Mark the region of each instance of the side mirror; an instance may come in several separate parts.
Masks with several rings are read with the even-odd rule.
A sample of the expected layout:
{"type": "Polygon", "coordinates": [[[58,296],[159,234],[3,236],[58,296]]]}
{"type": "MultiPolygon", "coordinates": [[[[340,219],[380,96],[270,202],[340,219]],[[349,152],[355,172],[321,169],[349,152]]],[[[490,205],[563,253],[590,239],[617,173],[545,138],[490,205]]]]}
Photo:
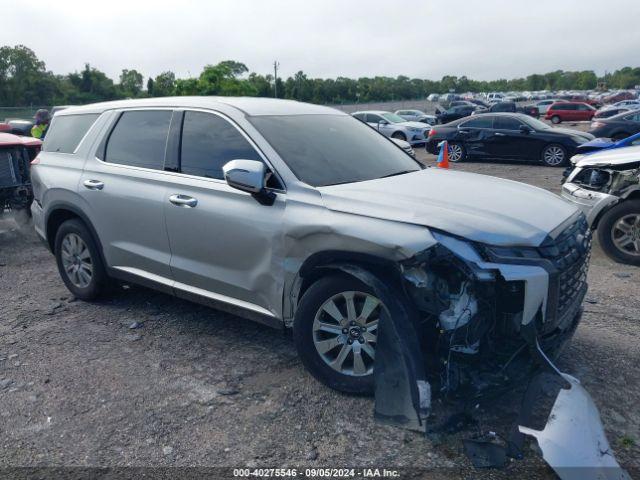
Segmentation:
{"type": "Polygon", "coordinates": [[[274,192],[265,189],[265,181],[267,170],[263,162],[252,160],[238,159],[230,161],[223,166],[223,172],[225,180],[229,186],[245,192],[251,193],[254,198],[262,205],[271,205],[275,202],[276,196],[274,192]]]}
{"type": "Polygon", "coordinates": [[[239,190],[254,194],[261,192],[264,188],[266,169],[265,165],[260,161],[238,159],[230,161],[223,166],[223,171],[224,177],[228,185],[239,190]]]}
{"type": "Polygon", "coordinates": [[[378,127],[379,129],[382,124],[382,126],[390,124],[389,123],[389,122],[385,120],[379,120],[378,123],[378,127]]]}
{"type": "Polygon", "coordinates": [[[523,133],[528,134],[532,132],[532,130],[529,126],[525,125],[520,125],[519,129],[521,133],[523,133]]]}

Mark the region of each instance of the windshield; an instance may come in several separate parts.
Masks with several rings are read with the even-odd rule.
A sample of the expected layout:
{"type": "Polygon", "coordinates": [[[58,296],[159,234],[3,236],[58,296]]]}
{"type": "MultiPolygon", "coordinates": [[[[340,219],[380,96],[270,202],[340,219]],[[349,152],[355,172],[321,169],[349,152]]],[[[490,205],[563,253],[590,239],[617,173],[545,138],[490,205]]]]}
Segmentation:
{"type": "Polygon", "coordinates": [[[342,115],[287,115],[283,116],[262,116],[248,117],[249,120],[288,165],[298,179],[314,187],[363,181],[421,170],[420,164],[393,143],[364,123],[350,116],[342,115]]]}
{"type": "Polygon", "coordinates": [[[381,116],[391,123],[402,123],[406,121],[406,120],[401,117],[400,116],[393,113],[385,113],[381,116]]]}
{"type": "Polygon", "coordinates": [[[548,125],[541,121],[526,115],[522,115],[520,119],[536,130],[545,130],[552,129],[552,127],[548,125]]]}

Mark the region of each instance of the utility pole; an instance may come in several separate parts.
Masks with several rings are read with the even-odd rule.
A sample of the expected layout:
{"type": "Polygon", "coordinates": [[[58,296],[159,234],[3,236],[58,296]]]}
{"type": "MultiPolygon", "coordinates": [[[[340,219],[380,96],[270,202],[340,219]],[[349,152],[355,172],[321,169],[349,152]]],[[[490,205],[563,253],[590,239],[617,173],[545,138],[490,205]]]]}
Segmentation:
{"type": "Polygon", "coordinates": [[[274,61],[274,96],[275,98],[279,97],[277,95],[277,71],[280,65],[278,61],[274,61]]]}

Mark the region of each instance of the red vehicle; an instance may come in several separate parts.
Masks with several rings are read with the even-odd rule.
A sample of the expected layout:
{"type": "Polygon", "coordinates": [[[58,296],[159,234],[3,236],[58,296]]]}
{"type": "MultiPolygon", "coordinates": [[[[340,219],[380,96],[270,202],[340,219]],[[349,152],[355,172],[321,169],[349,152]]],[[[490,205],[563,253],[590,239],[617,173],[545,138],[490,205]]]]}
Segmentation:
{"type": "Polygon", "coordinates": [[[563,121],[591,121],[597,110],[592,106],[584,102],[556,102],[550,106],[544,118],[555,124],[559,124],[563,121]]]}
{"type": "Polygon", "coordinates": [[[7,133],[0,133],[0,215],[7,209],[12,211],[16,220],[21,223],[27,221],[30,216],[30,208],[33,197],[30,175],[30,163],[39,152],[42,144],[40,140],[29,137],[22,137],[7,133]]]}

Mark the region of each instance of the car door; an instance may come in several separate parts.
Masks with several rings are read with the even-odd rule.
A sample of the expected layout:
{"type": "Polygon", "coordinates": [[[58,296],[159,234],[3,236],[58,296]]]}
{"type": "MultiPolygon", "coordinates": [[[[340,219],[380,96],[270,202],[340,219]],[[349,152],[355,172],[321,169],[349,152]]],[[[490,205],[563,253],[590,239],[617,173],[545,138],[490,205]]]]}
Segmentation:
{"type": "MultiPolygon", "coordinates": [[[[227,117],[215,112],[188,110],[184,114],[179,152],[178,172],[172,175],[171,183],[164,196],[164,209],[171,252],[171,269],[175,282],[176,294],[187,297],[194,295],[241,306],[264,314],[275,314],[282,306],[274,304],[274,298],[281,298],[281,286],[278,279],[283,278],[282,245],[282,220],[285,204],[285,195],[280,191],[272,205],[262,205],[252,195],[229,186],[223,178],[222,166],[234,159],[254,160],[264,162],[263,156],[245,134],[227,117]]],[[[281,191],[281,185],[275,183],[273,187],[281,191]]]]}
{"type": "Polygon", "coordinates": [[[532,154],[532,146],[536,141],[530,133],[524,133],[520,129],[524,124],[515,117],[508,115],[496,115],[493,124],[493,136],[490,145],[490,153],[497,158],[531,158],[532,154]]]}
{"type": "Polygon", "coordinates": [[[584,104],[580,104],[576,107],[578,107],[577,112],[577,120],[582,121],[590,121],[594,113],[594,109],[593,109],[588,105],[584,104]]]}
{"type": "Polygon", "coordinates": [[[171,276],[169,264],[170,252],[164,220],[164,204],[166,188],[164,166],[166,146],[173,114],[172,109],[147,109],[143,110],[130,110],[118,113],[114,124],[98,149],[97,156],[86,161],[79,185],[79,193],[88,206],[88,214],[101,241],[107,264],[111,267],[144,278],[157,280],[170,290],[171,276]]]}
{"type": "Polygon", "coordinates": [[[468,156],[485,157],[489,155],[487,148],[489,139],[493,133],[492,128],[493,116],[487,115],[481,115],[477,117],[462,123],[457,128],[457,133],[453,140],[463,142],[468,156]]]}
{"type": "Polygon", "coordinates": [[[367,119],[367,123],[372,127],[377,130],[385,136],[390,137],[393,132],[393,126],[380,115],[376,114],[368,113],[366,115],[367,119]]]}

